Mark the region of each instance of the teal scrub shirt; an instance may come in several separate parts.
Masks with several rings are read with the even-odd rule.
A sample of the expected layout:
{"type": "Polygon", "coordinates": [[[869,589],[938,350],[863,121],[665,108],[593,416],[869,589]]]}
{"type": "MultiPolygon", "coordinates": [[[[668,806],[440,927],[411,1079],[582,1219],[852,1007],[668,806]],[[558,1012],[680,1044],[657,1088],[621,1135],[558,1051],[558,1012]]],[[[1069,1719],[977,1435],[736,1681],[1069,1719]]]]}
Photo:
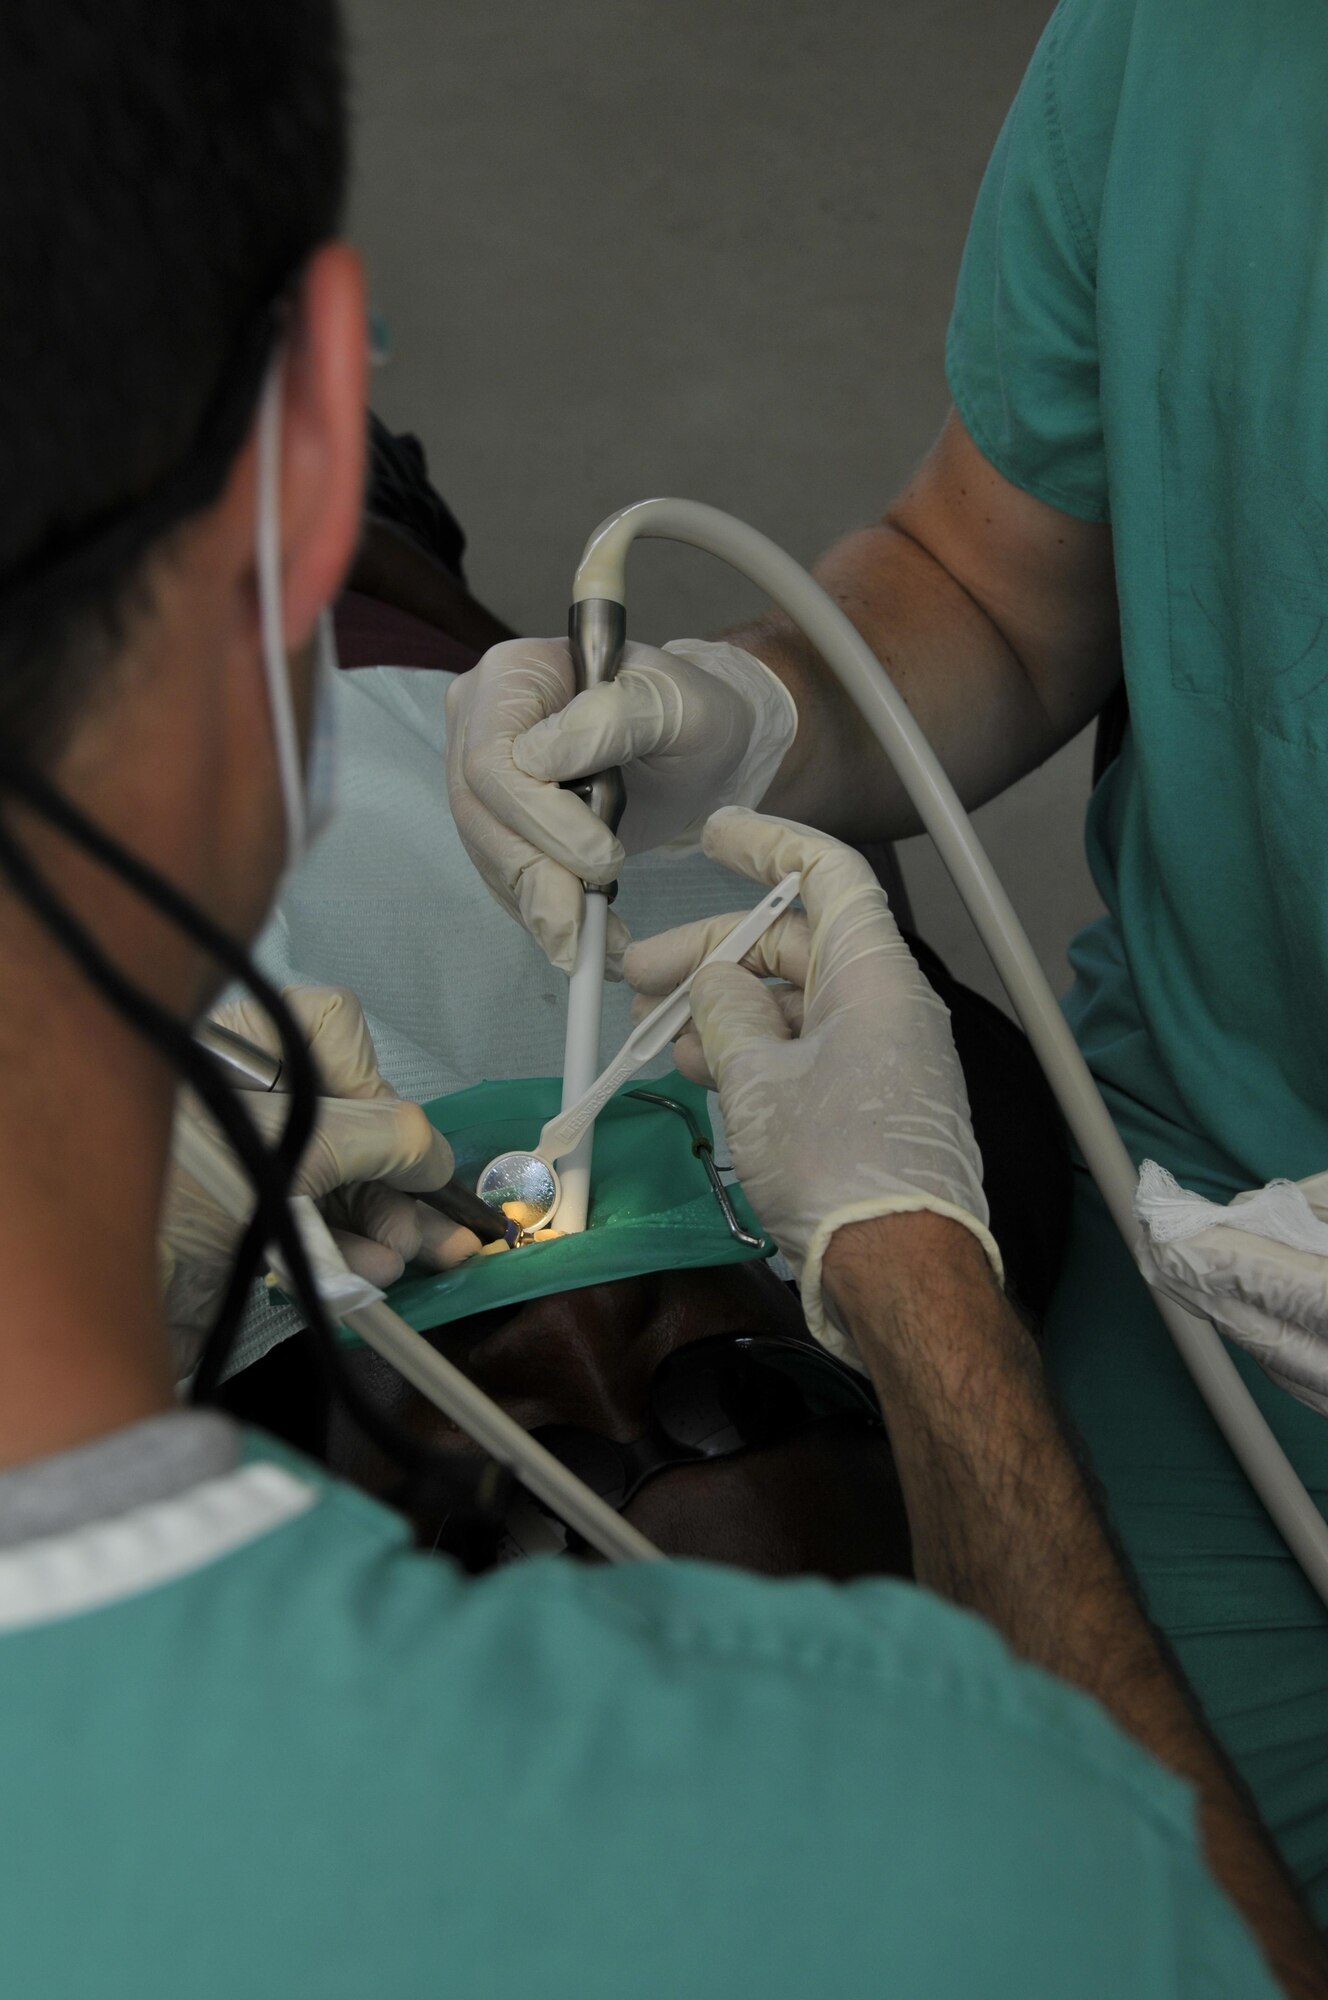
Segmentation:
{"type": "MultiPolygon", "coordinates": [[[[1061,510],[1112,525],[1131,723],[1123,751],[1090,802],[1087,849],[1107,914],[1075,941],[1068,1016],[1134,1158],[1150,1155],[1210,1197],[1328,1167],[1328,842],[1324,836],[1328,703],[1328,14],[1321,0],[1062,0],[1039,46],[985,177],[962,269],[946,357],[954,402],[978,448],[1010,481],[1061,510]]],[[[1045,1332],[1049,1362],[1088,1445],[1153,1614],[1173,1639],[1207,1710],[1324,1922],[1328,1922],[1328,1621],[1222,1442],[1086,1182],[1079,1187],[1068,1269],[1045,1332]]],[[[1237,1362],[1319,1505],[1328,1505],[1328,1424],[1237,1362]]]]}
{"type": "Polygon", "coordinates": [[[989,165],[967,248],[947,347],[954,402],[977,446],[1008,479],[1060,509],[1112,525],[1132,726],[1123,754],[1091,802],[1089,852],[1108,915],[1076,941],[1070,1018],[1130,1140],[1213,1184],[1243,1187],[1328,1167],[1328,848],[1324,820],[1328,727],[1328,10],[1316,0],[1063,0],[1045,34],[989,165]]]}
{"type": "Polygon", "coordinates": [[[44,2000],[343,2000],[447,1993],[475,2000],[678,2000],[681,1995],[880,1996],[1103,2000],[1273,1995],[1256,1949],[1197,1859],[1191,1797],[1081,1696],[1012,1659],[983,1624],[902,1583],[778,1584],[684,1563],[615,1572],[537,1560],[474,1583],[410,1548],[400,1520],[255,1437],[246,1464],[123,1515],[0,1552],[0,1918],[6,1991],[44,2000]]]}

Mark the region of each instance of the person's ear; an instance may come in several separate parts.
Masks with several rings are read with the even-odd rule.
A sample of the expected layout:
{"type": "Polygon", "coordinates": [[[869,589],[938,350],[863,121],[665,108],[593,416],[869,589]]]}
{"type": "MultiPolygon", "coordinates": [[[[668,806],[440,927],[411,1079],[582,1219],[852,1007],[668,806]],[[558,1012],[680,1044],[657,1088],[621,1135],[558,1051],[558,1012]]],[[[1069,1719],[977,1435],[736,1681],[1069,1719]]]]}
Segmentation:
{"type": "Polygon", "coordinates": [[[349,567],[361,532],[364,498],[368,340],[363,270],[357,254],[344,243],[332,243],[319,250],[306,266],[285,348],[279,457],[283,635],[289,651],[309,641],[318,615],[335,598],[349,567]]]}

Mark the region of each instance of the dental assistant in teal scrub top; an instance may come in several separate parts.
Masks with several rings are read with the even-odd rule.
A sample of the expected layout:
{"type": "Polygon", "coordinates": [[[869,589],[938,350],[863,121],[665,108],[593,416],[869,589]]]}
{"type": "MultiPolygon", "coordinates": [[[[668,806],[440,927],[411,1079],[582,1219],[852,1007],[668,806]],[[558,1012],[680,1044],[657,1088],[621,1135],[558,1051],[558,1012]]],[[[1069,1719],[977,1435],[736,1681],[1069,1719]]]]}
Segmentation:
{"type": "MultiPolygon", "coordinates": [[[[1128,1146],[1211,1198],[1328,1168],[1328,840],[1328,11],[1316,0],[1062,0],[1043,35],[984,178],[960,274],[946,357],[953,409],[938,444],[883,520],[833,548],[817,568],[893,674],[969,804],[990,798],[1088,725],[1124,680],[1130,724],[1088,807],[1088,852],[1107,914],[1075,940],[1069,1018],[1128,1146]]],[[[1328,1619],[1246,1482],[1184,1370],[1086,1175],[1079,1174],[1067,1268],[1044,1337],[1049,1366],[1087,1445],[1146,1600],[1323,1922],[1328,1911],[1328,1619]]],[[[770,616],[708,651],[697,641],[638,658],[619,686],[555,711],[566,694],[521,691],[519,649],[497,648],[461,694],[473,757],[450,772],[454,805],[479,867],[552,952],[567,949],[578,874],[611,876],[620,858],[598,827],[545,802],[588,746],[650,796],[649,839],[664,840],[698,823],[697,784],[860,840],[895,838],[917,827],[907,800],[821,664],[784,620],[770,616]],[[501,750],[518,777],[520,822],[482,789],[483,764],[501,750]],[[794,698],[798,731],[788,747],[768,685],[773,673],[794,698]],[[726,763],[676,754],[691,739],[735,745],[726,763]],[[529,890],[532,841],[546,854],[538,895],[529,890]],[[774,782],[763,759],[786,744],[774,782]]],[[[1310,1493],[1328,1505],[1328,1427],[1237,1354],[1236,1363],[1310,1493]]]]}

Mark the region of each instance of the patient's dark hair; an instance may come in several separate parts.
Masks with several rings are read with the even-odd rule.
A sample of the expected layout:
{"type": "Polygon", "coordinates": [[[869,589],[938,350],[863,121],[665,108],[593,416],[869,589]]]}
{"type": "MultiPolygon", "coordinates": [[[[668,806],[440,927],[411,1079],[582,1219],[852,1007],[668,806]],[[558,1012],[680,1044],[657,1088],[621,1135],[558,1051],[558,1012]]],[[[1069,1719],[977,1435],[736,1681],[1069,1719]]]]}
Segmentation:
{"type": "Polygon", "coordinates": [[[54,752],[97,666],[108,657],[148,555],[182,519],[213,501],[251,421],[275,325],[268,308],[315,248],[337,232],[347,170],[344,74],[336,0],[2,0],[0,37],[0,745],[40,758],[54,752]]]}

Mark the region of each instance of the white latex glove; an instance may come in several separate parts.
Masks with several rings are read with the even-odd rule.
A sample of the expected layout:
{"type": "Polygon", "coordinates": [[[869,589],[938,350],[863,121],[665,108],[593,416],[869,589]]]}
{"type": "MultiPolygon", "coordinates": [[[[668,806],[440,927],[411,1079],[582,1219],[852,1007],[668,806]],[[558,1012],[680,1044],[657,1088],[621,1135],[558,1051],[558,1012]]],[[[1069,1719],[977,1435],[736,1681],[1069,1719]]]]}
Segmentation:
{"type": "Polygon", "coordinates": [[[1211,1322],[1229,1339],[1247,1351],[1279,1386],[1321,1414],[1328,1415],[1328,1173],[1296,1183],[1278,1182],[1237,1195],[1226,1208],[1189,1193],[1153,1161],[1144,1161],[1134,1211],[1145,1228],[1135,1254],[1150,1286],[1211,1322]]]}
{"type": "MultiPolygon", "coordinates": [[[[883,893],[862,856],[810,828],[740,810],[724,810],[709,819],[703,841],[705,853],[758,883],[773,885],[793,869],[802,871],[805,910],[780,917],[739,966],[716,966],[699,973],[691,989],[693,1024],[675,1046],[678,1068],[695,1081],[717,1088],[733,1164],[752,1205],[799,1277],[803,1308],[811,1330],[832,1350],[861,1366],[848,1338],[827,1320],[821,1289],[821,1265],[834,1230],[852,1221],[923,1208],[954,1218],[974,1232],[1000,1278],[1001,1258],[991,1234],[963,1075],[950,1035],[948,1011],[926,981],[899,934],[883,893]]],[[[683,980],[738,919],[730,915],[698,922],[630,947],[624,968],[644,1010],[683,980]]]]}
{"type": "MultiPolygon", "coordinates": [[[[754,804],[765,794],[797,730],[796,705],[777,677],[752,655],[727,643],[684,639],[662,650],[628,642],[615,682],[576,696],[569,647],[563,640],[521,639],[496,645],[469,673],[457,677],[447,692],[447,783],[457,832],[491,892],[528,929],[555,966],[571,971],[582,914],[582,883],[607,884],[616,878],[626,855],[668,844],[693,844],[707,813],[723,803],[754,804]],[[560,782],[615,766],[624,768],[627,804],[617,838],[560,782]]],[[[610,911],[608,945],[610,976],[617,976],[629,933],[610,911]]]]}
{"type": "MultiPolygon", "coordinates": [[[[308,1040],[324,1089],[315,1128],[292,1185],[292,1193],[314,1196],[350,1269],[382,1288],[400,1276],[409,1260],[447,1269],[480,1249],[475,1235],[415,1200],[415,1194],[439,1188],[453,1175],[451,1148],[415,1104],[400,1098],[379,1072],[374,1046],[357,999],[345,988],[289,987],[283,996],[308,1040]]],[[[181,1356],[187,1359],[219,1308],[243,1229],[176,1160],[169,1175],[158,1243],[168,1317],[181,1356]]],[[[280,1044],[264,1011],[253,1001],[218,1006],[211,1018],[273,1054],[280,1044]]],[[[283,1093],[244,1092],[244,1105],[267,1144],[278,1138],[289,1110],[283,1093]]],[[[191,1091],[181,1090],[175,1119],[200,1125],[218,1148],[232,1158],[220,1130],[191,1091]]]]}

